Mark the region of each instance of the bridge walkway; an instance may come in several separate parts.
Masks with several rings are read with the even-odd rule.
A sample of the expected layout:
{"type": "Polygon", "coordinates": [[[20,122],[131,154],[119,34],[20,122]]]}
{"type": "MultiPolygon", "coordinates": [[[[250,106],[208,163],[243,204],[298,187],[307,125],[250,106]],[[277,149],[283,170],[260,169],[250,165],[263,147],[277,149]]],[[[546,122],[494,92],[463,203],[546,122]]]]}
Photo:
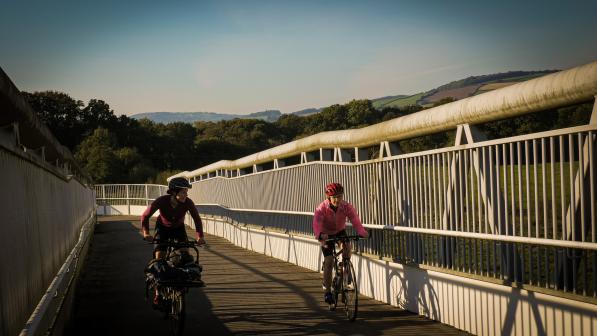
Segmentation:
{"type": "MultiPolygon", "coordinates": [[[[289,263],[240,248],[219,237],[206,235],[210,248],[200,250],[200,262],[204,267],[203,278],[208,287],[200,289],[192,289],[187,297],[187,323],[185,329],[185,335],[435,335],[463,335],[467,333],[366,297],[360,296],[359,315],[355,322],[349,323],[340,311],[330,312],[323,301],[320,274],[289,263]]],[[[74,322],[70,331],[74,335],[165,335],[169,333],[168,325],[144,298],[144,283],[143,268],[151,253],[152,247],[140,239],[138,217],[100,217],[77,290],[75,305],[74,322]]]]}

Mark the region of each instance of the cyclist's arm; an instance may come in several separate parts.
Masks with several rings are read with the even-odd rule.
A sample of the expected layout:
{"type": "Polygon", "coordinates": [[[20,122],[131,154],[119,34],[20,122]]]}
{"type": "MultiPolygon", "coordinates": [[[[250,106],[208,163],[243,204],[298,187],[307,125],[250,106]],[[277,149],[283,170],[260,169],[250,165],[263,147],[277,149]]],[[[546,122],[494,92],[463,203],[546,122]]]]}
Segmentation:
{"type": "Polygon", "coordinates": [[[198,212],[195,205],[191,200],[190,203],[189,212],[195,224],[195,228],[198,238],[202,238],[204,237],[203,228],[202,222],[198,212]]]}
{"type": "Polygon", "coordinates": [[[347,202],[346,205],[346,209],[347,213],[346,214],[352,224],[358,235],[364,237],[368,236],[368,234],[362,224],[359,216],[356,210],[351,204],[347,202]]]}
{"type": "Polygon", "coordinates": [[[320,240],[320,235],[322,231],[323,217],[323,211],[321,207],[319,207],[315,210],[314,214],[313,223],[313,229],[316,240],[320,240]]]}
{"type": "Polygon", "coordinates": [[[146,209],[141,216],[142,230],[143,233],[145,237],[145,235],[149,235],[149,220],[154,213],[159,209],[159,207],[157,203],[157,200],[154,200],[146,209]]]}

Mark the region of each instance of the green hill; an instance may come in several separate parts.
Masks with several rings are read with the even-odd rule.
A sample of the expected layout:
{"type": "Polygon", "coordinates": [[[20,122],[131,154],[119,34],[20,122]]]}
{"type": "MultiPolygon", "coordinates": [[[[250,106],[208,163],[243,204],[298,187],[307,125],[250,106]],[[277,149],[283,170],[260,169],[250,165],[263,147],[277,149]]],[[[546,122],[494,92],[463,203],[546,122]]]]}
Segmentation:
{"type": "Polygon", "coordinates": [[[545,70],[541,71],[515,71],[477,76],[472,76],[445,84],[434,89],[408,96],[402,95],[372,99],[373,106],[378,109],[393,107],[400,108],[411,105],[429,106],[438,101],[445,98],[450,97],[458,100],[503,87],[520,82],[528,80],[558,71],[559,70],[545,70]]]}

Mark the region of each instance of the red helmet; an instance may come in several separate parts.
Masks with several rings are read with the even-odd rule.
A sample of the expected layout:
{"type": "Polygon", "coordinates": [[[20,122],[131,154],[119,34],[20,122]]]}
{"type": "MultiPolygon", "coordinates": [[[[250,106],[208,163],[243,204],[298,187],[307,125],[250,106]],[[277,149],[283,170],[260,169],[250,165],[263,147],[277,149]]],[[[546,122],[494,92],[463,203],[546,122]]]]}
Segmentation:
{"type": "Polygon", "coordinates": [[[333,196],[337,195],[342,194],[344,193],[344,189],[342,185],[339,183],[330,183],[326,185],[325,190],[325,194],[328,196],[333,196]]]}

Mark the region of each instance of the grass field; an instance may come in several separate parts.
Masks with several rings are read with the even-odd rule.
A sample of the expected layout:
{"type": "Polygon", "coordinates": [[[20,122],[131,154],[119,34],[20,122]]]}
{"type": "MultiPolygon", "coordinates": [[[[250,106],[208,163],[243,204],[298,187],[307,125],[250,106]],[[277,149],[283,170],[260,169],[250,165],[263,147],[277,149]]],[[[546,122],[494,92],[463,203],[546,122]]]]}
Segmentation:
{"type": "Polygon", "coordinates": [[[390,100],[386,102],[378,107],[376,105],[376,108],[382,109],[388,107],[395,107],[400,108],[412,105],[417,105],[417,103],[426,93],[422,92],[417,94],[406,97],[390,100]]]}

